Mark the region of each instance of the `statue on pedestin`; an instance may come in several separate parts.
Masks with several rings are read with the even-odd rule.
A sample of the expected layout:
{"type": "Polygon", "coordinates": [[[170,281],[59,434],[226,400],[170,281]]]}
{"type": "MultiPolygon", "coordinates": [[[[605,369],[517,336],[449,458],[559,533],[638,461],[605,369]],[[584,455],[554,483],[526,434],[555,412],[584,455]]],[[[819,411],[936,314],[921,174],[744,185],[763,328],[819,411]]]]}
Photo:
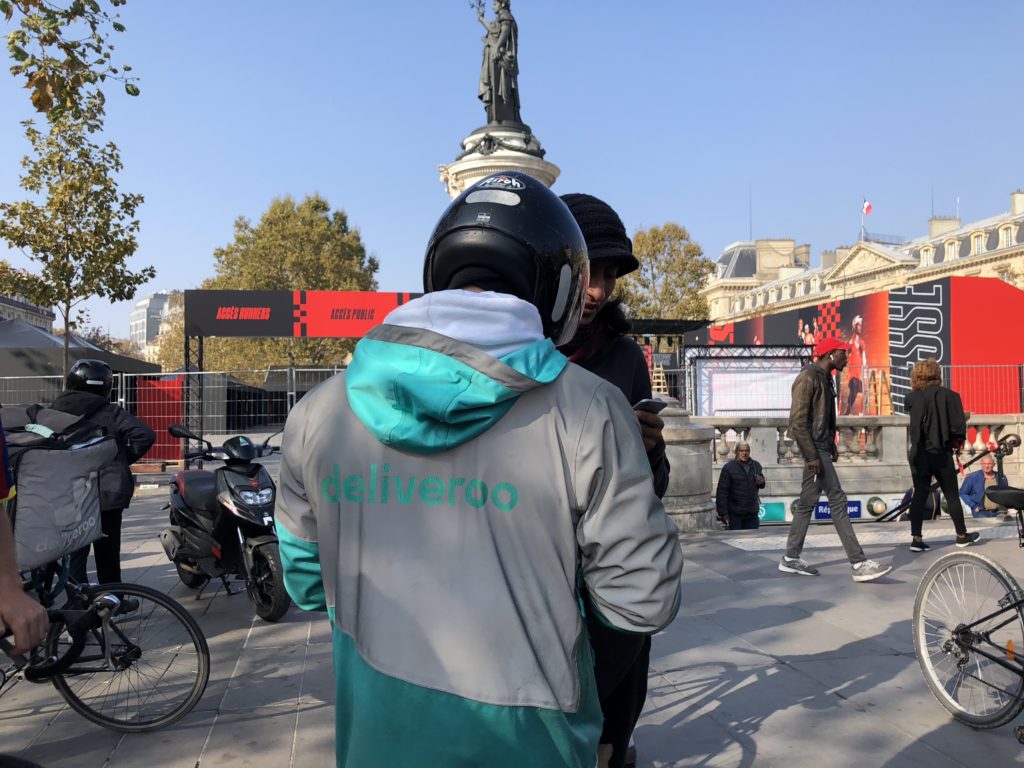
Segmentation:
{"type": "Polygon", "coordinates": [[[510,0],[493,0],[495,19],[489,22],[485,18],[483,0],[477,0],[469,4],[476,9],[478,19],[485,29],[482,64],[478,96],[485,106],[489,124],[502,123],[521,124],[518,85],[518,28],[510,9],[510,0]]]}

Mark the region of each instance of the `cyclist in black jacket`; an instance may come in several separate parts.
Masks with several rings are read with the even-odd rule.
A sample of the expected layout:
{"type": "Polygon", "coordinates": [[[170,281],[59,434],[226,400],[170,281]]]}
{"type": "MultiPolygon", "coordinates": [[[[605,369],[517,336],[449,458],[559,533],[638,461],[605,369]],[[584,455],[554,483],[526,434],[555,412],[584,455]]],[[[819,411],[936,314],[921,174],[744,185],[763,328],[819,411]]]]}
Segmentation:
{"type": "MultiPolygon", "coordinates": [[[[102,429],[117,440],[118,450],[115,460],[101,470],[99,477],[102,537],[93,543],[98,583],[121,582],[120,559],[120,533],[123,511],[130,503],[135,485],[130,466],[144,456],[155,441],[155,433],[150,427],[120,406],[109,401],[114,376],[109,366],[100,360],[82,359],[73,365],[67,377],[66,389],[51,403],[54,409],[81,416],[89,423],[102,429]]],[[[70,576],[83,584],[87,579],[88,546],[71,554],[70,576]]]]}

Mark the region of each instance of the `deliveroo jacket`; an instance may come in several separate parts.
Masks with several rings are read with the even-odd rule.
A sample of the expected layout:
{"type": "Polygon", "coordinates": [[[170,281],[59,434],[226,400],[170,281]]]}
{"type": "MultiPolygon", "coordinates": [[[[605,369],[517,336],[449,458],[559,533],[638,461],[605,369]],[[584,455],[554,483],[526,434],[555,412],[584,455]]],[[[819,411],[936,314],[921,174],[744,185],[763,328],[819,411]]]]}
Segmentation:
{"type": "Polygon", "coordinates": [[[428,294],[397,310],[359,342],[349,369],[307,393],[290,413],[284,434],[277,516],[287,590],[302,609],[328,611],[333,628],[338,766],[449,768],[593,767],[602,720],[579,600],[579,584],[584,581],[601,620],[622,631],[650,634],[670,624],[679,606],[682,560],[675,529],[656,496],[634,413],[618,388],[568,362],[541,333],[539,316],[531,304],[501,294],[448,291],[428,294]]]}

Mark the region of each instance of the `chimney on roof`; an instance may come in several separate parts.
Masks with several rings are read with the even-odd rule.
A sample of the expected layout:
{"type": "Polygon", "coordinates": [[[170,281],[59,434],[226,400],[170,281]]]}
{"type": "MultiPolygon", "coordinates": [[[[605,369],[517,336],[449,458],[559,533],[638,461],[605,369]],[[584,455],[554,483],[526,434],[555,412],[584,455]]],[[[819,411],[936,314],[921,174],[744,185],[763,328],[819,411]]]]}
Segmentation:
{"type": "Polygon", "coordinates": [[[933,239],[942,235],[960,228],[961,224],[959,217],[953,216],[934,216],[929,219],[929,239],[933,239]]]}
{"type": "Polygon", "coordinates": [[[1024,190],[1017,190],[1011,193],[1011,215],[1019,215],[1024,214],[1024,190]]]}

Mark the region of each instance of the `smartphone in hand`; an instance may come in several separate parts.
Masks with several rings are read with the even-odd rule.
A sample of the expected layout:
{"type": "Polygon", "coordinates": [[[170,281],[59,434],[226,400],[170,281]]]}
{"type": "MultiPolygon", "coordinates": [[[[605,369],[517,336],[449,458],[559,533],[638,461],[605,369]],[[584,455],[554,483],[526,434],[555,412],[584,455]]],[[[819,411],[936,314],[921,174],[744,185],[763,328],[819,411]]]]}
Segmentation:
{"type": "Polygon", "coordinates": [[[631,406],[635,410],[640,410],[656,414],[665,408],[669,404],[665,401],[657,399],[647,398],[639,401],[631,406]]]}

